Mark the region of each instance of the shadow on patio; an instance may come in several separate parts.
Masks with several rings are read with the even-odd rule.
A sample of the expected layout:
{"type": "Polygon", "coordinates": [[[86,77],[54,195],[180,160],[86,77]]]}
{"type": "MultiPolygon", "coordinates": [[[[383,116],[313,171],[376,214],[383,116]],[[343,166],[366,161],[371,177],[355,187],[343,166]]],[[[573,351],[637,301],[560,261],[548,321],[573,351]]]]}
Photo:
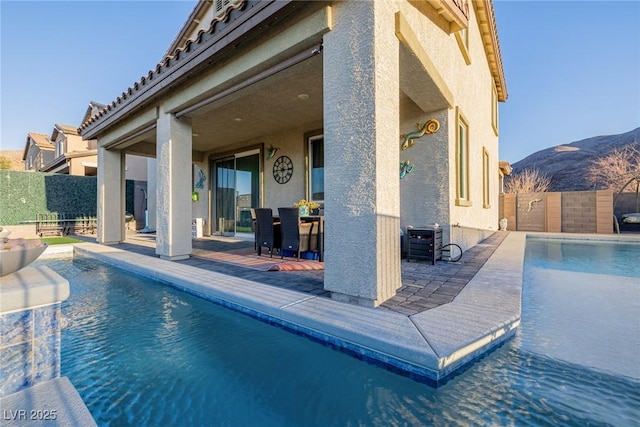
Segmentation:
{"type": "MultiPolygon", "coordinates": [[[[174,262],[270,285],[326,297],[330,297],[330,293],[323,288],[324,271],[320,262],[308,260],[297,261],[291,258],[281,261],[278,254],[271,258],[263,254],[260,258],[255,254],[253,242],[234,238],[215,236],[194,240],[192,258],[174,262]],[[293,264],[294,269],[286,269],[293,264]]],[[[466,251],[458,262],[437,261],[433,266],[430,262],[402,260],[402,285],[395,296],[382,304],[378,308],[411,315],[451,302],[475,275],[506,237],[509,232],[497,232],[474,247],[466,251]]],[[[155,252],[155,235],[128,233],[126,242],[116,246],[121,249],[157,258],[155,252]]]]}

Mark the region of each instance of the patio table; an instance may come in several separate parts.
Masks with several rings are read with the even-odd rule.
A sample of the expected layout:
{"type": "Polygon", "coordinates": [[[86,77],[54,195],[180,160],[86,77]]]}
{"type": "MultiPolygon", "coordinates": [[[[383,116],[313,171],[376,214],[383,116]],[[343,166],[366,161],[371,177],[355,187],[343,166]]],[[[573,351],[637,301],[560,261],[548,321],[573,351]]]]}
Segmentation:
{"type": "MultiPolygon", "coordinates": [[[[324,239],[324,215],[309,215],[307,216],[300,216],[300,221],[306,223],[312,222],[316,222],[319,224],[318,228],[317,239],[318,261],[323,263],[324,239]]],[[[274,223],[279,221],[279,216],[275,215],[273,217],[274,223]]]]}

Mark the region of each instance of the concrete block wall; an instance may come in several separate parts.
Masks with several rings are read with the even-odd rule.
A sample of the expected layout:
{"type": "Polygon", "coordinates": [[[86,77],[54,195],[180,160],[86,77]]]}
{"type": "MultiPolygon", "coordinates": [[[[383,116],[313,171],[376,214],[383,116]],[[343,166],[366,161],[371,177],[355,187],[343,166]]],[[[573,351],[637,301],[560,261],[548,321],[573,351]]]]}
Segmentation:
{"type": "Polygon", "coordinates": [[[517,230],[516,212],[517,206],[517,199],[516,194],[509,194],[501,193],[499,199],[499,219],[506,218],[507,220],[507,230],[517,230]]]}
{"type": "Polygon", "coordinates": [[[564,192],[562,195],[562,232],[575,233],[596,233],[596,196],[595,192],[564,192]]]}
{"type": "Polygon", "coordinates": [[[613,232],[613,193],[610,191],[596,191],[596,233],[603,234],[609,234],[613,232]]]}
{"type": "Polygon", "coordinates": [[[545,204],[546,208],[545,213],[545,231],[550,232],[562,232],[562,193],[552,192],[554,193],[545,193],[545,204]]]}
{"type": "Polygon", "coordinates": [[[558,192],[523,194],[500,194],[500,211],[499,218],[508,218],[508,230],[546,232],[588,233],[613,234],[613,195],[611,191],[600,190],[598,191],[558,192]]]}

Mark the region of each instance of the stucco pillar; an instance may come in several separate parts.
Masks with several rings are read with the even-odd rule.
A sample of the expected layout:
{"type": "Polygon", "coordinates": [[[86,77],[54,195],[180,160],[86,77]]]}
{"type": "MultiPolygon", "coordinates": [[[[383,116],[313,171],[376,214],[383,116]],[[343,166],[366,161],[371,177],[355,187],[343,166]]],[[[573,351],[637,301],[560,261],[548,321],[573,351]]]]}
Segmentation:
{"type": "Polygon", "coordinates": [[[336,2],[333,29],[323,39],[323,61],[325,164],[325,289],[331,291],[334,299],[370,306],[376,306],[393,296],[401,284],[400,261],[399,156],[399,43],[394,32],[394,2],[377,1],[373,2],[336,2]]]}
{"type": "Polygon", "coordinates": [[[125,189],[124,166],[124,156],[122,152],[118,150],[108,150],[99,146],[98,151],[98,170],[97,181],[98,189],[97,194],[98,198],[97,209],[97,242],[104,244],[119,243],[125,240],[125,225],[124,221],[125,209],[125,189]]]}
{"type": "Polygon", "coordinates": [[[156,181],[157,185],[156,194],[156,253],[165,259],[176,260],[189,258],[192,250],[191,233],[191,184],[192,176],[191,172],[192,156],[192,128],[189,119],[178,119],[172,114],[163,112],[161,107],[157,124],[156,181]]]}
{"type": "Polygon", "coordinates": [[[157,190],[156,171],[157,165],[156,159],[147,159],[147,206],[148,222],[147,227],[152,230],[156,230],[156,220],[157,204],[156,200],[157,190]]]}

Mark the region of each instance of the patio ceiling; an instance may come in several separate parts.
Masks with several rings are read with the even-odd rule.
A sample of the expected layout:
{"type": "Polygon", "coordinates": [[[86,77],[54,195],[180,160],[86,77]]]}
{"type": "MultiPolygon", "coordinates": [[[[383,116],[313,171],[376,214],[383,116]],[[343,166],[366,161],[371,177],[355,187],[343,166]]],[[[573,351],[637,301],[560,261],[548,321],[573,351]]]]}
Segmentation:
{"type": "MultiPolygon", "coordinates": [[[[187,116],[192,119],[192,147],[195,152],[205,152],[213,150],[220,150],[266,135],[277,133],[293,127],[299,127],[321,121],[323,116],[322,81],[322,54],[308,59],[189,113],[187,116]]],[[[156,131],[154,127],[128,142],[127,153],[155,156],[156,131]]]]}

